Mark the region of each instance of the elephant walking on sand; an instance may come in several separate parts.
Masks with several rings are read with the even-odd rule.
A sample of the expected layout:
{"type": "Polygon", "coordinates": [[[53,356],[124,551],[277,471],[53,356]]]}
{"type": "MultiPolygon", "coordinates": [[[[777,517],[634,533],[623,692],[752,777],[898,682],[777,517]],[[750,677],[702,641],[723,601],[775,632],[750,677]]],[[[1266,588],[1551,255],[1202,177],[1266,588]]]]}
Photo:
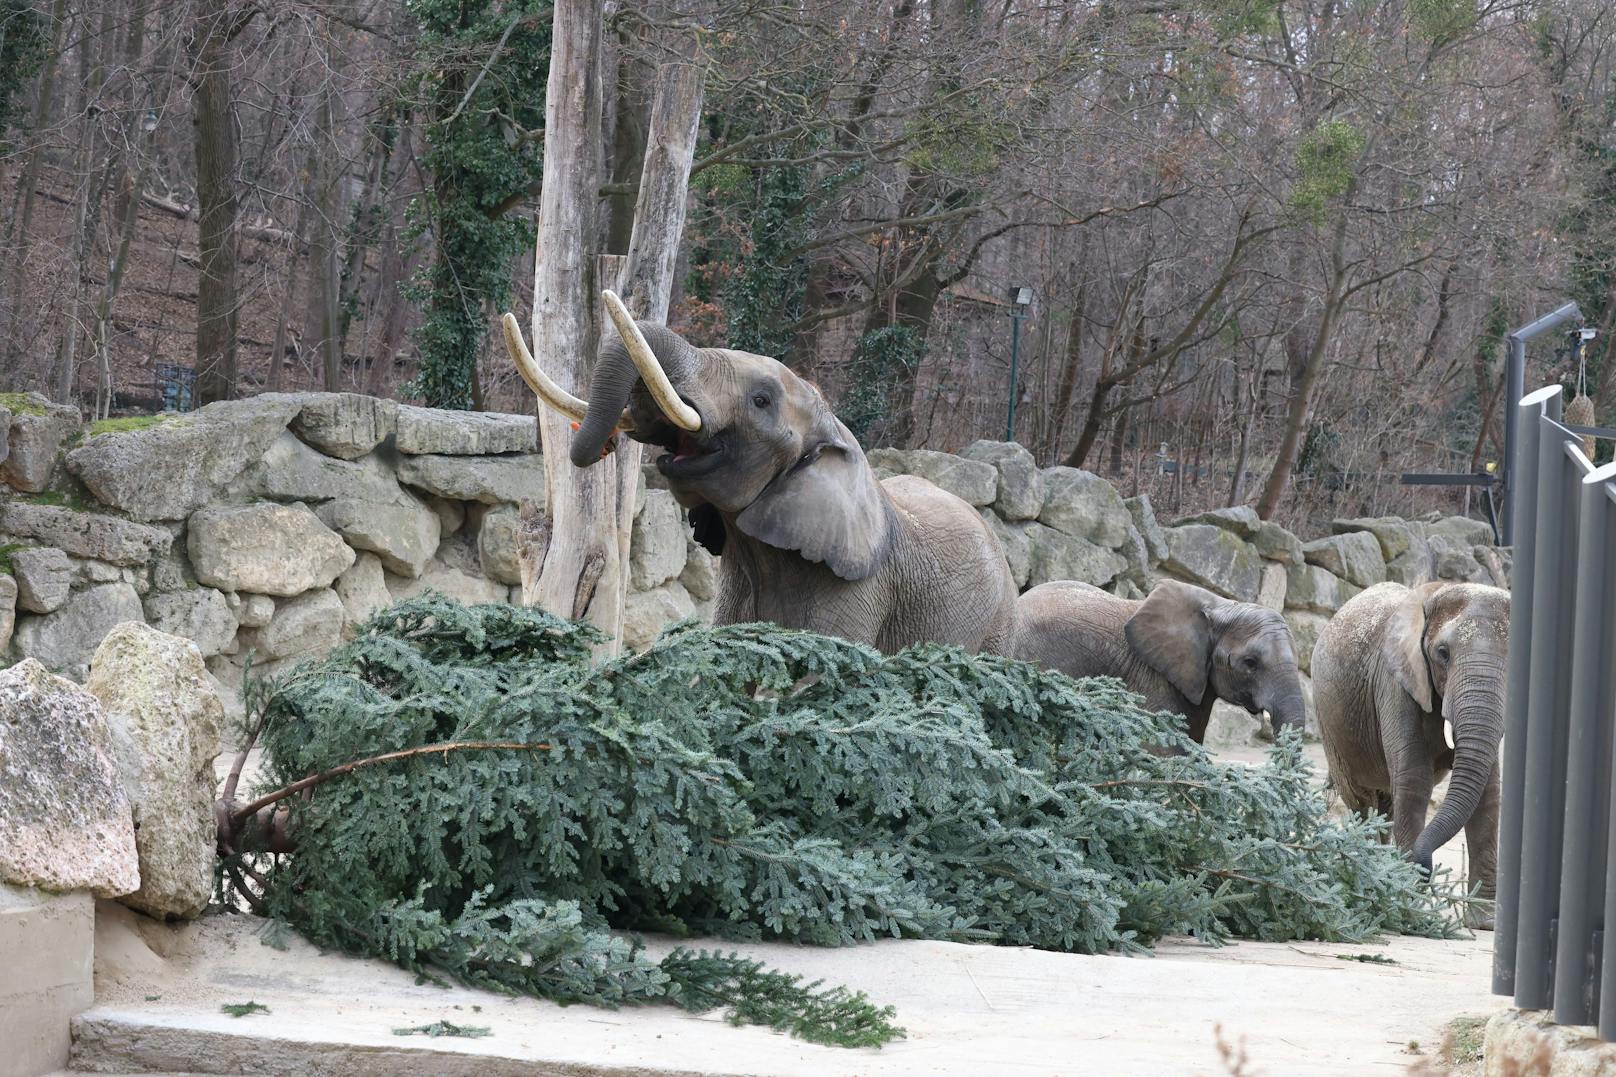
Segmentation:
{"type": "MultiPolygon", "coordinates": [[[[1363,813],[1373,808],[1390,817],[1395,844],[1429,872],[1434,852],[1464,827],[1470,856],[1470,884],[1479,884],[1479,896],[1491,900],[1495,891],[1499,797],[1498,756],[1503,724],[1510,599],[1508,591],[1475,584],[1437,582],[1410,588],[1394,583],[1377,584],[1347,602],[1321,633],[1313,657],[1315,702],[1331,780],[1348,808],[1363,813]],[[1435,816],[1426,822],[1433,785],[1451,771],[1447,795],[1435,816]]],[[[1472,926],[1491,928],[1491,918],[1472,915],[1472,926]]]]}
{"type": "Polygon", "coordinates": [[[1119,678],[1144,698],[1147,708],[1184,714],[1192,740],[1203,742],[1213,703],[1220,698],[1255,714],[1268,710],[1275,729],[1304,725],[1305,707],[1292,636],[1280,615],[1264,607],[1225,599],[1199,587],[1175,581],[1159,582],[1145,600],[1126,600],[1084,583],[1058,581],[1031,588],[1019,599],[1017,632],[1011,655],[1075,677],[1108,676],[1119,678]]]}
{"type": "Polygon", "coordinates": [[[857,441],[814,386],[773,358],[733,350],[695,347],[664,325],[634,322],[614,293],[603,294],[619,338],[604,347],[594,369],[587,403],[554,385],[533,360],[511,315],[503,317],[508,348],[524,378],[541,400],[577,421],[570,459],[581,468],[599,461],[618,430],[665,451],[655,462],[677,501],[688,509],[697,541],[722,558],[715,616],[717,624],[764,621],[865,642],[889,653],[921,640],[957,645],[970,651],[1002,651],[1012,630],[1016,591],[1002,548],[979,515],[964,501],[919,478],[904,475],[879,482],[857,441]]]}

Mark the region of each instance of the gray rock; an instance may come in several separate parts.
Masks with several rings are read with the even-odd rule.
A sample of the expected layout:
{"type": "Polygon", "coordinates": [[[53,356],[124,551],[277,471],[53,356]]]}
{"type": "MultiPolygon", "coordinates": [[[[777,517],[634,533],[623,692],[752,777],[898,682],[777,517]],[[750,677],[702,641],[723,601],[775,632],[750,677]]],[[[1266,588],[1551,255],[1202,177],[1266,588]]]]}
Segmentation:
{"type": "Polygon", "coordinates": [[[1044,499],[1043,479],[1034,457],[1025,447],[1017,443],[980,440],[960,451],[960,457],[993,465],[997,472],[996,492],[992,505],[995,512],[1006,520],[1034,519],[1041,513],[1044,499]]]}
{"type": "Polygon", "coordinates": [[[334,581],[334,589],[344,607],[347,621],[352,625],[358,625],[376,612],[391,605],[395,601],[385,585],[385,573],[379,558],[374,553],[360,553],[354,564],[334,581]]]}
{"type": "Polygon", "coordinates": [[[1074,580],[1102,587],[1128,568],[1128,563],[1120,554],[1080,537],[1050,528],[1040,522],[1028,525],[1029,549],[1027,587],[1055,580],[1074,580]]]}
{"type": "Polygon", "coordinates": [[[1331,533],[1338,535],[1363,532],[1373,535],[1379,544],[1383,559],[1388,563],[1409,551],[1414,543],[1415,534],[1406,521],[1397,517],[1376,517],[1372,518],[1338,519],[1331,522],[1331,533]]]}
{"type": "Polygon", "coordinates": [[[1262,561],[1255,549],[1233,532],[1212,524],[1187,524],[1165,530],[1170,553],[1162,566],[1173,575],[1239,601],[1255,602],[1261,586],[1262,561]]]}
{"type": "Polygon", "coordinates": [[[464,505],[457,501],[432,495],[428,495],[424,500],[440,518],[440,536],[444,538],[455,535],[465,523],[467,517],[464,505]]]}
{"type": "Polygon", "coordinates": [[[1379,541],[1373,534],[1361,531],[1335,535],[1305,543],[1303,549],[1305,560],[1326,570],[1360,588],[1365,588],[1386,580],[1386,568],[1379,541]]]}
{"type": "Polygon", "coordinates": [[[61,671],[75,679],[82,679],[87,671],[90,658],[105,636],[117,625],[127,621],[143,622],[143,612],[139,596],[130,584],[118,582],[96,585],[75,594],[57,611],[46,615],[19,617],[13,643],[20,655],[37,659],[47,667],[61,671]]]}
{"type": "Polygon", "coordinates": [[[1490,576],[1492,585],[1506,590],[1510,588],[1510,570],[1512,566],[1509,549],[1489,546],[1475,546],[1472,552],[1474,556],[1490,576]]]}
{"type": "Polygon", "coordinates": [[[41,547],[16,551],[11,555],[12,573],[16,580],[18,609],[41,614],[53,612],[64,604],[69,596],[74,574],[72,564],[64,551],[54,547],[41,547]]]}
{"type": "Polygon", "coordinates": [[[543,457],[534,453],[503,457],[475,457],[436,455],[407,456],[400,459],[398,467],[399,481],[440,497],[460,501],[475,501],[493,505],[505,503],[516,505],[527,499],[543,509],[546,499],[543,457]]]}
{"type": "Polygon", "coordinates": [[[918,476],[961,498],[975,508],[992,504],[997,496],[998,472],[992,464],[935,451],[922,449],[906,450],[883,448],[868,453],[868,459],[872,466],[882,467],[896,474],[906,474],[918,476]]]}
{"type": "Polygon", "coordinates": [[[1457,545],[1468,548],[1478,545],[1491,545],[1496,541],[1492,529],[1486,522],[1455,515],[1443,518],[1425,525],[1426,535],[1431,538],[1442,537],[1454,540],[1457,545]]]}
{"type": "Polygon", "coordinates": [[[1255,539],[1264,521],[1259,518],[1255,509],[1249,506],[1241,505],[1210,510],[1187,517],[1176,522],[1173,526],[1177,527],[1189,524],[1210,524],[1232,532],[1247,542],[1255,539]]]}
{"type": "Polygon", "coordinates": [[[685,565],[678,578],[692,599],[699,603],[711,602],[718,592],[720,559],[709,552],[691,537],[687,537],[685,565]]]}
{"type": "Polygon", "coordinates": [[[8,407],[0,406],[0,464],[4,464],[9,455],[9,437],[12,414],[8,407]]]}
{"type": "Polygon", "coordinates": [[[77,557],[91,558],[120,565],[141,564],[167,553],[174,537],[166,530],[102,514],[20,502],[0,503],[0,533],[34,541],[44,546],[53,546],[77,557]]]}
{"type": "Polygon", "coordinates": [[[1111,483],[1088,471],[1061,466],[1044,469],[1045,498],[1038,522],[1057,531],[1112,549],[1122,546],[1127,537],[1127,528],[1133,517],[1111,483]]]}
{"type": "Polygon", "coordinates": [[[633,650],[642,650],[654,641],[665,627],[692,616],[695,611],[695,604],[683,586],[678,581],[671,581],[650,591],[632,592],[626,596],[623,627],[623,639],[625,646],[633,650]]]}
{"type": "Polygon", "coordinates": [[[1362,589],[1343,580],[1318,565],[1304,564],[1287,566],[1286,606],[1290,609],[1298,609],[1332,614],[1362,589]]]}
{"type": "Polygon", "coordinates": [[[1410,532],[1410,547],[1386,563],[1386,575],[1388,580],[1412,587],[1432,580],[1432,553],[1428,542],[1421,534],[1410,532]]]}
{"type": "Polygon", "coordinates": [[[1146,546],[1151,563],[1161,562],[1169,555],[1166,537],[1157,520],[1148,494],[1141,494],[1125,499],[1123,503],[1146,546]]]}
{"type": "Polygon", "coordinates": [[[273,660],[322,654],[341,642],[345,608],[336,592],[330,588],[322,588],[278,602],[270,623],[262,628],[242,631],[240,646],[260,659],[273,660]]]}
{"type": "Polygon", "coordinates": [[[1274,739],[1262,715],[1250,715],[1242,708],[1218,699],[1213,704],[1204,736],[1204,744],[1208,749],[1254,747],[1274,739]]]}
{"type": "Polygon", "coordinates": [[[238,622],[220,591],[205,586],[186,590],[151,594],[145,599],[144,608],[147,623],[158,631],[192,641],[203,658],[219,653],[229,646],[236,634],[238,622]]]}
{"type": "Polygon", "coordinates": [[[55,891],[87,889],[104,898],[132,892],[141,884],[131,809],[113,761],[109,730],[98,700],[77,685],[51,674],[39,661],[27,660],[0,672],[0,882],[55,891]]]}
{"type": "Polygon", "coordinates": [[[24,492],[37,493],[46,489],[54,472],[58,455],[66,438],[80,427],[80,415],[76,407],[57,404],[37,393],[31,393],[9,400],[10,421],[6,441],[8,450],[0,464],[0,481],[24,492]]]}
{"type": "Polygon", "coordinates": [[[1429,542],[1433,554],[1432,571],[1436,579],[1452,581],[1486,583],[1492,583],[1491,575],[1474,556],[1475,547],[1465,545],[1461,539],[1450,533],[1439,533],[1430,535],[1429,542]]]}
{"type": "Polygon", "coordinates": [[[99,700],[110,728],[114,760],[132,808],[140,872],[140,889],[119,898],[124,904],[157,918],[196,918],[211,899],[216,838],[213,761],[220,749],[224,710],[197,649],[185,640],[136,623],[116,627],[96,651],[86,689],[99,700]]]}
{"type": "Polygon", "coordinates": [[[286,432],[277,438],[260,460],[248,468],[230,486],[230,492],[238,497],[313,502],[343,499],[386,503],[399,499],[403,494],[398,482],[384,463],[375,457],[352,461],[333,458],[310,447],[291,434],[286,432]]]}
{"type": "Polygon", "coordinates": [[[687,531],[680,508],[669,491],[653,490],[647,492],[643,509],[634,519],[630,550],[630,583],[633,590],[646,591],[678,576],[685,566],[687,531]]]}
{"type": "Polygon", "coordinates": [[[1305,558],[1300,540],[1292,533],[1278,524],[1268,521],[1262,521],[1252,541],[1259,554],[1263,557],[1290,565],[1300,565],[1305,563],[1305,558]]]}
{"type": "Polygon", "coordinates": [[[376,553],[389,571],[411,577],[419,575],[440,542],[440,518],[425,503],[401,490],[397,501],[385,503],[342,499],[326,502],[318,507],[316,514],[323,523],[337,533],[353,548],[376,553]]]}
{"type": "Polygon", "coordinates": [[[1125,576],[1137,585],[1148,579],[1152,565],[1144,539],[1136,527],[1130,522],[1127,531],[1127,538],[1119,549],[1127,565],[1125,576]]]}
{"type": "Polygon", "coordinates": [[[139,520],[181,520],[206,504],[216,492],[263,458],[302,407],[301,397],[288,394],[265,394],[247,399],[215,402],[196,412],[141,430],[97,436],[67,454],[67,464],[99,500],[139,520]]]}
{"type": "Polygon", "coordinates": [[[1306,674],[1310,675],[1313,651],[1320,634],[1329,622],[1328,616],[1313,611],[1292,609],[1284,612],[1284,619],[1291,633],[1299,668],[1306,674]]]}
{"type": "Polygon", "coordinates": [[[516,541],[519,519],[516,509],[501,509],[484,513],[478,528],[478,555],[483,574],[490,579],[509,585],[518,586],[522,581],[516,541]]]}
{"type": "Polygon", "coordinates": [[[17,589],[16,581],[9,575],[0,575],[0,658],[3,658],[9,647],[14,630],[16,617],[17,589]]]}
{"type": "Polygon", "coordinates": [[[400,405],[397,414],[396,446],[400,453],[411,455],[439,454],[464,456],[509,453],[533,453],[538,451],[537,423],[533,416],[461,411],[448,411],[400,405]]]}
{"type": "Polygon", "coordinates": [[[71,562],[74,568],[74,582],[80,584],[92,584],[122,581],[121,569],[117,566],[100,560],[73,558],[71,562]]]}
{"type": "Polygon", "coordinates": [[[152,586],[158,591],[176,591],[196,586],[197,582],[182,547],[172,548],[151,562],[152,586]]]}
{"type": "Polygon", "coordinates": [[[197,512],[188,523],[188,550],[198,581],[225,591],[246,591],[286,598],[314,588],[325,588],[356,560],[354,551],[305,506],[259,503],[240,507],[216,506],[197,512]]]}
{"type": "Polygon", "coordinates": [[[226,606],[240,627],[245,628],[259,628],[268,624],[273,616],[275,607],[274,599],[269,596],[249,593],[232,592],[225,595],[226,606]]]}
{"type": "Polygon", "coordinates": [[[980,514],[1001,545],[1017,589],[1025,589],[1031,570],[1030,562],[1032,548],[1031,531],[1042,526],[1032,521],[1005,521],[991,509],[980,509],[980,514]]]}
{"type": "Polygon", "coordinates": [[[398,404],[393,401],[352,393],[310,393],[300,413],[292,422],[292,429],[303,440],[327,455],[346,460],[354,460],[367,454],[397,430],[398,404]]]}
{"type": "MultiPolygon", "coordinates": [[[[421,577],[412,580],[389,573],[385,575],[385,585],[394,600],[403,600],[431,590],[465,605],[508,602],[509,593],[508,587],[459,566],[448,564],[434,557],[426,567],[421,577]]],[[[471,560],[475,565],[475,553],[471,560]]]]}
{"type": "Polygon", "coordinates": [[[1287,584],[1287,566],[1276,562],[1269,562],[1263,566],[1258,595],[1256,600],[1258,604],[1275,611],[1281,611],[1285,608],[1287,584]]]}

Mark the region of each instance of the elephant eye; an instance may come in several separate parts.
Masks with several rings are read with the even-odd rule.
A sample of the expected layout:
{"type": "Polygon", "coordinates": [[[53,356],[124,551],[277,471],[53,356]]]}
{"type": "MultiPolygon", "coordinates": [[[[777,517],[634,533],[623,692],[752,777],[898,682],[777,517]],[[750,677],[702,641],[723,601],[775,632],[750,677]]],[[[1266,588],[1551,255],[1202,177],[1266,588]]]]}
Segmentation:
{"type": "Polygon", "coordinates": [[[753,394],[751,399],[755,407],[760,408],[767,408],[771,402],[770,398],[766,393],[758,392],[753,394]]]}
{"type": "Polygon", "coordinates": [[[1445,663],[1450,659],[1450,650],[1447,644],[1438,644],[1435,650],[1435,654],[1438,660],[1445,663]]]}
{"type": "Polygon", "coordinates": [[[1248,655],[1243,658],[1241,663],[1244,670],[1249,672],[1253,672],[1257,670],[1260,664],[1258,658],[1254,656],[1248,655]]]}

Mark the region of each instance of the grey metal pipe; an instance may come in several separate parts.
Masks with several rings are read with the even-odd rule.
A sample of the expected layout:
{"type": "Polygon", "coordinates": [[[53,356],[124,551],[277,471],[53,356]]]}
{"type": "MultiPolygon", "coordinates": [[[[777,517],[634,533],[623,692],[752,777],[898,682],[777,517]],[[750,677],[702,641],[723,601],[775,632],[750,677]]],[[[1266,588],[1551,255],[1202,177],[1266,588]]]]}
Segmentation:
{"type": "Polygon", "coordinates": [[[1600,601],[1602,648],[1592,649],[1591,660],[1602,665],[1604,677],[1591,704],[1604,717],[1609,734],[1603,754],[1598,757],[1606,802],[1605,819],[1606,829],[1605,872],[1601,927],[1604,931],[1595,1011],[1600,1039],[1616,1040],[1616,932],[1609,929],[1616,924],[1616,803],[1612,803],[1612,768],[1616,766],[1616,566],[1612,566],[1612,551],[1616,549],[1616,462],[1596,470],[1584,479],[1585,512],[1600,519],[1604,546],[1604,586],[1600,601]]]}
{"type": "Polygon", "coordinates": [[[1551,921],[1558,910],[1567,738],[1565,700],[1570,661],[1569,637],[1573,576],[1566,570],[1575,554],[1575,530],[1567,524],[1567,489],[1563,431],[1558,425],[1562,412],[1560,392],[1544,396],[1544,416],[1522,436],[1539,438],[1533,594],[1529,635],[1531,646],[1524,748],[1524,771],[1521,789],[1520,884],[1516,938],[1515,1005],[1528,1009],[1547,1009],[1554,993],[1550,965],[1553,953],[1551,921]]]}
{"type": "Polygon", "coordinates": [[[1600,988],[1594,977],[1594,932],[1604,923],[1609,811],[1609,762],[1612,757],[1612,716],[1609,704],[1610,667],[1607,642],[1610,624],[1608,520],[1604,490],[1583,480],[1594,471],[1573,443],[1565,442],[1561,465],[1571,490],[1569,505],[1578,513],[1571,670],[1568,691],[1568,745],[1563,826],[1564,838],[1556,944],[1554,1019],[1561,1024],[1590,1024],[1600,988]]]}
{"type": "MultiPolygon", "coordinates": [[[[1536,554],[1537,488],[1532,482],[1523,482],[1506,507],[1508,518],[1513,518],[1516,537],[1511,578],[1511,636],[1506,685],[1505,729],[1500,760],[1502,793],[1495,919],[1495,950],[1492,992],[1511,997],[1515,991],[1516,929],[1520,887],[1522,811],[1527,715],[1527,695],[1532,647],[1531,623],[1536,554]]],[[[1559,394],[1558,386],[1536,392],[1512,405],[1507,412],[1512,424],[1518,415],[1524,422],[1537,423],[1544,412],[1544,399],[1559,394]]],[[[1527,437],[1515,441],[1512,466],[1516,474],[1536,476],[1540,437],[1527,437]]]]}
{"type": "MultiPolygon", "coordinates": [[[[1517,486],[1532,482],[1533,472],[1511,473],[1517,450],[1519,433],[1517,404],[1524,396],[1525,344],[1537,336],[1574,320],[1581,322],[1582,316],[1575,302],[1571,302],[1511,332],[1507,338],[1506,383],[1505,444],[1503,484],[1506,496],[1513,499],[1517,486]]],[[[1514,513],[1510,512],[1505,517],[1500,538],[1504,545],[1512,545],[1514,540],[1513,527],[1514,513]]]]}

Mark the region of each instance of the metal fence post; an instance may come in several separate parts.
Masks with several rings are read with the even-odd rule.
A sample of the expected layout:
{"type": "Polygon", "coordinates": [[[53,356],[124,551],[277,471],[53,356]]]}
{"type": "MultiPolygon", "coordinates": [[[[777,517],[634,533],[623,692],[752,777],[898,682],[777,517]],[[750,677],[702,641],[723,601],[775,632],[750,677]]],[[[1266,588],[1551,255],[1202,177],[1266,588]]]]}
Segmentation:
{"type": "Polygon", "coordinates": [[[1592,504],[1585,505],[1585,512],[1601,517],[1605,546],[1605,577],[1599,612],[1603,636],[1603,650],[1593,652],[1592,660],[1602,665],[1604,676],[1591,705],[1605,718],[1609,732],[1604,755],[1599,757],[1607,801],[1605,874],[1601,924],[1603,931],[1598,1000],[1596,1010],[1599,1038],[1608,1041],[1616,1038],[1616,932],[1610,929],[1616,926],[1616,803],[1611,802],[1611,768],[1616,765],[1616,566],[1611,565],[1611,551],[1616,549],[1616,462],[1600,468],[1585,478],[1585,490],[1593,493],[1592,504]]]}
{"type": "Polygon", "coordinates": [[[1612,756],[1612,716],[1608,706],[1610,673],[1607,640],[1609,632],[1609,563],[1607,499],[1602,485],[1584,481],[1594,470],[1575,442],[1564,443],[1562,465],[1573,491],[1569,505],[1577,512],[1578,552],[1575,568],[1574,622],[1567,716],[1568,726],[1565,802],[1563,817],[1564,849],[1561,868],[1554,995],[1554,1020],[1564,1024],[1590,1024],[1600,991],[1594,976],[1594,934],[1603,924],[1609,803],[1609,762],[1612,756]]]}
{"type": "MultiPolygon", "coordinates": [[[[1511,577],[1512,605],[1503,751],[1500,758],[1502,793],[1499,833],[1499,853],[1495,921],[1493,993],[1512,996],[1515,992],[1516,946],[1521,870],[1522,805],[1527,717],[1527,694],[1532,647],[1531,620],[1535,573],[1537,492],[1534,481],[1538,468],[1539,437],[1515,438],[1508,515],[1513,519],[1514,549],[1511,577]]],[[[1560,387],[1554,386],[1536,392],[1521,400],[1508,412],[1535,435],[1538,418],[1544,413],[1544,401],[1561,393],[1560,387]]]]}
{"type": "Polygon", "coordinates": [[[1545,397],[1544,415],[1522,436],[1540,439],[1536,477],[1517,477],[1537,484],[1536,527],[1525,743],[1510,750],[1524,752],[1520,854],[1520,885],[1516,938],[1515,1005],[1527,1009],[1546,1009],[1552,1002],[1553,919],[1558,909],[1566,748],[1565,696],[1570,662],[1569,623],[1575,532],[1567,523],[1567,489],[1560,393],[1545,397]]]}

